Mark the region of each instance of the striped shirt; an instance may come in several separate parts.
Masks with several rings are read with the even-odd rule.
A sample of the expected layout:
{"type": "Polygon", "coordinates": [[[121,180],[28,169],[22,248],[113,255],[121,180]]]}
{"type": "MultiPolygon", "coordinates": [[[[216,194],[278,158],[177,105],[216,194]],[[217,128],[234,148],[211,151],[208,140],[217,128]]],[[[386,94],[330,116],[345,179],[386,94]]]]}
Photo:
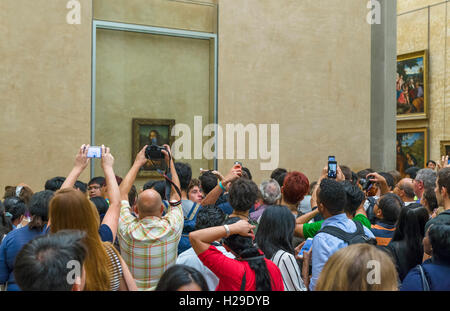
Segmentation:
{"type": "Polygon", "coordinates": [[[182,232],[184,222],[182,208],[181,204],[174,207],[169,206],[166,214],[162,217],[151,216],[139,219],[131,214],[128,200],[123,200],[120,213],[118,234],[122,257],[128,266],[136,282],[138,290],[154,290],[162,274],[171,266],[175,264],[177,256],[177,248],[182,232]]]}
{"type": "Polygon", "coordinates": [[[307,290],[301,277],[300,269],[294,255],[280,249],[274,255],[271,260],[273,262],[277,265],[281,272],[283,280],[284,286],[284,291],[305,291],[307,290]]]}
{"type": "Polygon", "coordinates": [[[123,274],[122,267],[121,263],[119,258],[115,252],[110,246],[106,246],[106,251],[108,255],[110,260],[108,265],[108,269],[110,276],[110,285],[111,291],[117,291],[119,290],[120,280],[123,274]]]}
{"type": "Polygon", "coordinates": [[[395,229],[395,225],[391,225],[379,222],[375,223],[377,224],[372,225],[371,230],[375,237],[377,241],[377,245],[386,246],[389,244],[393,237],[395,229]]]}

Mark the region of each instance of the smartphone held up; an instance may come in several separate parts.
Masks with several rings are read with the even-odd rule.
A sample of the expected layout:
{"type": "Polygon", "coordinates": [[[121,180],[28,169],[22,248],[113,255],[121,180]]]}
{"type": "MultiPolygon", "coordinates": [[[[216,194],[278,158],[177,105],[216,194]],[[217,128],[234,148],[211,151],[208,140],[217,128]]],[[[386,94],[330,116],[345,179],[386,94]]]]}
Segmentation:
{"type": "Polygon", "coordinates": [[[337,163],[335,157],[336,156],[329,156],[328,159],[328,178],[331,178],[336,179],[337,175],[337,163]]]}
{"type": "Polygon", "coordinates": [[[90,146],[87,151],[87,158],[101,158],[102,156],[102,148],[99,146],[90,146]]]}

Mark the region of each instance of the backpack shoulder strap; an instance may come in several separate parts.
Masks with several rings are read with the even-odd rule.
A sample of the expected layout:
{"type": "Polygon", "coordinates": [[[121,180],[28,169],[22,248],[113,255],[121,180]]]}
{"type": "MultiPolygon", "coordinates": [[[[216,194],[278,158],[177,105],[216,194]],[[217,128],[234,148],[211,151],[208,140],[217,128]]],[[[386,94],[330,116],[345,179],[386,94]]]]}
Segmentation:
{"type": "Polygon", "coordinates": [[[345,231],[334,226],[326,226],[321,229],[318,233],[323,232],[334,236],[342,240],[348,244],[354,237],[360,235],[364,235],[365,233],[361,223],[353,220],[356,226],[356,230],[354,233],[350,233],[346,232],[345,231]]]}
{"type": "Polygon", "coordinates": [[[200,205],[195,202],[194,203],[194,204],[191,209],[187,216],[188,221],[189,220],[192,220],[194,218],[197,213],[197,212],[200,207],[200,205]]]}
{"type": "Polygon", "coordinates": [[[354,234],[350,234],[334,226],[326,226],[322,228],[317,234],[322,232],[325,233],[329,234],[342,240],[347,243],[350,241],[353,235],[354,234]]]}
{"type": "Polygon", "coordinates": [[[351,220],[355,223],[356,227],[356,230],[354,234],[352,235],[365,235],[365,233],[362,223],[358,222],[359,221],[351,220]]]}

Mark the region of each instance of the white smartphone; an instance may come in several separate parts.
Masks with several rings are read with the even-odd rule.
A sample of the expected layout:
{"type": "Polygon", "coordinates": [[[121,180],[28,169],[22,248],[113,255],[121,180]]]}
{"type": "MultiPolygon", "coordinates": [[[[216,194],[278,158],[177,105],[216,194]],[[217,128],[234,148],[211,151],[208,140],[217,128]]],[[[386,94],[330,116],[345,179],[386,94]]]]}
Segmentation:
{"type": "Polygon", "coordinates": [[[101,158],[101,147],[97,146],[92,146],[88,148],[87,157],[90,158],[101,158]]]}

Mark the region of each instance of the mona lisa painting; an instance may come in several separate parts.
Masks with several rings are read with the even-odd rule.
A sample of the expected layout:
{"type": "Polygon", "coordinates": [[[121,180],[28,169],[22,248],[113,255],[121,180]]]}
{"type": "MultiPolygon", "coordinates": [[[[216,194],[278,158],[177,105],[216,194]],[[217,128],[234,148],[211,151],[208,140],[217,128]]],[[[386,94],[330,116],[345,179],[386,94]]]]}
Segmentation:
{"type": "Polygon", "coordinates": [[[397,169],[403,177],[405,174],[405,170],[411,167],[424,168],[426,163],[428,159],[427,151],[428,145],[427,128],[420,128],[416,129],[397,129],[397,140],[396,144],[397,152],[397,169]]]}
{"type": "MultiPolygon", "coordinates": [[[[175,124],[175,120],[171,119],[140,119],[134,118],[132,121],[132,131],[133,135],[132,140],[132,163],[133,163],[138,152],[146,145],[154,144],[160,146],[167,144],[171,146],[175,137],[171,136],[172,129],[175,124]]],[[[142,167],[138,174],[138,177],[153,177],[157,178],[161,176],[156,171],[157,167],[162,164],[155,160],[152,164],[149,160],[147,164],[142,167]]]]}

